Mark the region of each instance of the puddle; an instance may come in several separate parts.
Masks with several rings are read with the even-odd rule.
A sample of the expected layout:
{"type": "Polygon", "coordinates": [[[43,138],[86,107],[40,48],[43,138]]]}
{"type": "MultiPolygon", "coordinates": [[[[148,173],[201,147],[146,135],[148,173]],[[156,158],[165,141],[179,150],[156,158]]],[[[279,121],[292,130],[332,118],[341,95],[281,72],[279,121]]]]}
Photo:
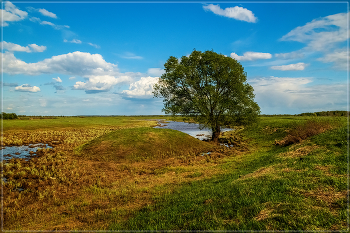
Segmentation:
{"type": "MultiPolygon", "coordinates": [[[[157,126],[153,128],[163,128],[177,130],[185,133],[190,135],[191,136],[201,140],[206,140],[211,138],[212,131],[209,128],[199,129],[199,124],[182,122],[168,121],[167,122],[163,120],[158,120],[157,126]]],[[[232,130],[233,129],[227,128],[222,128],[220,132],[224,132],[232,130]]]]}
{"type": "Polygon", "coordinates": [[[220,143],[221,146],[225,146],[229,148],[234,146],[232,144],[230,145],[227,143],[220,143]]]}
{"type": "Polygon", "coordinates": [[[205,152],[207,153],[202,153],[201,156],[203,156],[211,154],[213,152],[205,152]]]}
{"type": "Polygon", "coordinates": [[[27,160],[29,160],[35,153],[39,148],[53,148],[47,144],[37,143],[39,144],[33,144],[18,146],[14,146],[2,147],[1,152],[3,160],[8,160],[14,158],[23,158],[27,160]]]}

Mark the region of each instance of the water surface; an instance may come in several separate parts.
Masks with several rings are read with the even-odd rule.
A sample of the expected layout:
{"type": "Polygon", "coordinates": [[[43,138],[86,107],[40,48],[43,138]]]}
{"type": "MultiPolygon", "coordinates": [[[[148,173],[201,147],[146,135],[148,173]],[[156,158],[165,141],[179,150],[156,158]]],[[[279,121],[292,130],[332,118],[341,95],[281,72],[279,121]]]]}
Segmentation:
{"type": "MultiPolygon", "coordinates": [[[[177,130],[185,133],[190,135],[191,136],[201,140],[208,139],[210,139],[212,134],[212,130],[208,128],[201,129],[199,128],[199,124],[182,122],[169,121],[165,122],[165,121],[158,120],[158,126],[154,127],[156,128],[163,128],[177,130]]],[[[233,129],[227,128],[221,128],[221,132],[225,132],[233,129]]]]}
{"type": "Polygon", "coordinates": [[[35,153],[39,148],[53,148],[45,144],[40,143],[36,144],[32,144],[19,146],[12,146],[2,147],[1,152],[2,157],[3,155],[3,160],[8,160],[14,158],[23,158],[27,160],[29,160],[35,153]]]}

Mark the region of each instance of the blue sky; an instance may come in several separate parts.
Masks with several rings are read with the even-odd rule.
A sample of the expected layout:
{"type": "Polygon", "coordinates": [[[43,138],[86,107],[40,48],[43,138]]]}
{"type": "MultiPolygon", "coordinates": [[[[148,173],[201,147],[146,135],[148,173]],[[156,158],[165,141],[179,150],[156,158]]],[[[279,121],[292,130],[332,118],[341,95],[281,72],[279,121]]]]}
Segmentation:
{"type": "Polygon", "coordinates": [[[188,55],[195,49],[201,51],[211,50],[238,60],[243,66],[247,74],[248,83],[254,87],[255,100],[261,108],[261,114],[295,114],[306,112],[337,110],[347,110],[348,63],[349,59],[349,10],[347,1],[298,3],[292,2],[204,2],[150,2],[140,3],[110,2],[104,3],[92,2],[72,3],[12,1],[4,1],[2,5],[0,22],[2,27],[2,111],[25,115],[137,115],[160,114],[163,106],[162,99],[153,98],[152,87],[163,73],[164,64],[171,55],[180,58],[188,55]]]}

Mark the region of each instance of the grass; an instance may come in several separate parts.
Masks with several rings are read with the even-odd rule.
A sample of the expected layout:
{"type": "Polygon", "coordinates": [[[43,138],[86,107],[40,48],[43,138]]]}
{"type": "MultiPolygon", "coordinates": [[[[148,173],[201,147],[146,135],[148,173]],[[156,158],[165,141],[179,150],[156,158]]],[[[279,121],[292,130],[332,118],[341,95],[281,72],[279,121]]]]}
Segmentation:
{"type": "MultiPolygon", "coordinates": [[[[147,125],[149,122],[143,120],[150,119],[146,116],[142,117],[128,117],[118,116],[116,117],[59,117],[51,119],[37,119],[29,120],[31,119],[19,120],[3,120],[3,132],[9,131],[28,130],[61,130],[66,129],[68,130],[87,127],[89,128],[105,126],[106,127],[110,126],[117,127],[130,127],[143,125],[147,125]]],[[[154,126],[156,124],[153,122],[154,126]]]]}
{"type": "Polygon", "coordinates": [[[194,138],[184,133],[175,130],[143,127],[140,128],[119,130],[106,134],[88,142],[77,149],[79,155],[89,159],[105,161],[113,161],[120,162],[125,160],[138,161],[145,161],[149,159],[176,157],[193,157],[197,156],[202,152],[213,151],[213,145],[194,138]]]}
{"type": "Polygon", "coordinates": [[[199,141],[177,131],[151,128],[155,121],[145,121],[146,117],[99,117],[73,118],[4,121],[4,145],[24,144],[38,142],[54,142],[54,149],[40,151],[37,156],[29,161],[11,160],[4,167],[3,173],[8,182],[3,186],[4,198],[4,230],[161,230],[347,230],[347,137],[346,118],[321,117],[316,121],[311,117],[261,117],[260,122],[255,125],[223,134],[220,140],[234,146],[230,149],[199,141]],[[306,135],[291,144],[274,144],[294,135],[306,135]],[[325,129],[312,136],[306,133],[310,124],[325,129]],[[208,155],[200,156],[205,151],[213,151],[208,155]],[[16,191],[18,187],[26,188],[23,192],[16,191]]]}
{"type": "MultiPolygon", "coordinates": [[[[246,137],[252,138],[250,145],[254,145],[255,152],[239,157],[228,158],[221,166],[225,173],[210,178],[179,185],[172,193],[156,195],[153,199],[154,204],[143,208],[135,213],[128,221],[112,223],[109,229],[118,230],[132,229],[143,230],[340,230],[347,231],[347,226],[347,129],[344,121],[334,123],[339,127],[313,137],[304,138],[296,144],[288,147],[273,146],[273,142],[295,134],[298,129],[301,136],[310,129],[298,126],[315,124],[315,121],[309,121],[305,124],[274,119],[273,124],[262,120],[260,124],[242,131],[246,137]]],[[[328,121],[320,121],[317,125],[324,126],[333,123],[328,121]]]]}

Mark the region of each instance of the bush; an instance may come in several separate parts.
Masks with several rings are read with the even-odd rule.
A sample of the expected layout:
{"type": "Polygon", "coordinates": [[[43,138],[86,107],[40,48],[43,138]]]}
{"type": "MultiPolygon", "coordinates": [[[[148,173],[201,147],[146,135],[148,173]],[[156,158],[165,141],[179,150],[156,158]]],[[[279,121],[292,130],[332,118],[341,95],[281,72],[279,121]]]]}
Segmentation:
{"type": "Polygon", "coordinates": [[[18,116],[14,113],[6,113],[2,112],[1,115],[1,119],[18,119],[18,116]]]}

